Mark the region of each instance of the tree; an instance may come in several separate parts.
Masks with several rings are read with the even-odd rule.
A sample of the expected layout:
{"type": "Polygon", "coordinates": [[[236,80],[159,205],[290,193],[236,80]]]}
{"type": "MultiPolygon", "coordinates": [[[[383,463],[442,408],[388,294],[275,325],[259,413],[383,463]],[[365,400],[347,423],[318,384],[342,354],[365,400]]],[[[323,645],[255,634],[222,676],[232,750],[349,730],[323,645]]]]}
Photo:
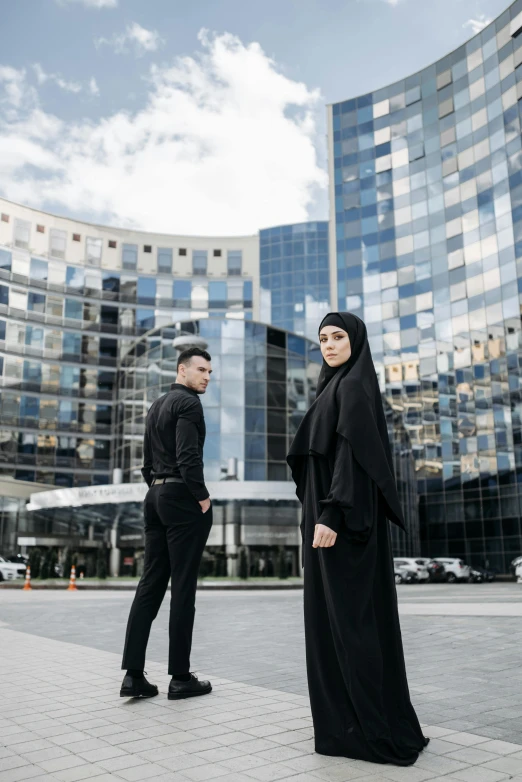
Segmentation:
{"type": "Polygon", "coordinates": [[[245,580],[248,578],[249,574],[248,558],[246,548],[242,547],[240,551],[239,558],[239,577],[245,580]]]}
{"type": "Polygon", "coordinates": [[[280,579],[284,579],[288,578],[288,570],[285,547],[281,546],[279,547],[278,564],[278,576],[280,579]]]}
{"type": "Polygon", "coordinates": [[[72,563],[72,553],[69,547],[66,547],[65,552],[63,571],[63,578],[69,579],[71,571],[72,563]]]}
{"type": "Polygon", "coordinates": [[[31,552],[29,558],[29,563],[31,571],[31,578],[38,578],[40,573],[41,559],[42,559],[40,549],[34,548],[31,552]]]}
{"type": "Polygon", "coordinates": [[[55,578],[56,576],[56,566],[58,561],[58,557],[57,552],[53,549],[51,550],[50,563],[50,578],[55,578]]]}
{"type": "Polygon", "coordinates": [[[219,551],[216,553],[215,562],[214,575],[217,577],[222,577],[227,575],[227,564],[226,555],[224,551],[219,551]]]}
{"type": "Polygon", "coordinates": [[[107,559],[106,550],[102,548],[98,549],[97,559],[96,574],[97,578],[102,579],[107,578],[107,559]]]}
{"type": "Polygon", "coordinates": [[[43,562],[41,566],[40,575],[40,579],[45,580],[53,576],[51,571],[52,565],[52,549],[47,549],[44,556],[43,562]]]}

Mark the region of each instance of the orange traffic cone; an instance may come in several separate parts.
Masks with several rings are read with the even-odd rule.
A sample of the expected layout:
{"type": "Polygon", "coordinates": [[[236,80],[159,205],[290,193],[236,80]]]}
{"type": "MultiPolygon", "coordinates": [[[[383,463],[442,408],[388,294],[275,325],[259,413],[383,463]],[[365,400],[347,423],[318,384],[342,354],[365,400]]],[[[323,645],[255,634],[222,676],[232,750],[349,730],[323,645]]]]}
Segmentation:
{"type": "Polygon", "coordinates": [[[76,574],[75,567],[76,566],[72,565],[71,570],[69,584],[67,591],[77,591],[76,582],[76,574]]]}
{"type": "Polygon", "coordinates": [[[27,565],[25,579],[25,583],[23,589],[23,591],[27,591],[32,590],[31,583],[31,572],[30,567],[31,566],[27,565]]]}

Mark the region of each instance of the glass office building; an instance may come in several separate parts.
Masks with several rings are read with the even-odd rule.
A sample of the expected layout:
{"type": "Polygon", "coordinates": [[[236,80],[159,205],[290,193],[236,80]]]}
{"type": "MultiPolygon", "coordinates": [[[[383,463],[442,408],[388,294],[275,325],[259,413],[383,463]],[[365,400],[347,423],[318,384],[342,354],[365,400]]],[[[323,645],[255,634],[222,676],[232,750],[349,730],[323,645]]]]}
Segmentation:
{"type": "Polygon", "coordinates": [[[430,66],[397,83],[329,107],[331,238],[331,268],[339,308],[352,310],[366,321],[374,359],[385,397],[392,409],[401,413],[411,442],[419,500],[421,542],[423,555],[452,555],[507,571],[509,562],[521,551],[522,469],[522,345],[520,312],[522,285],[522,104],[522,0],[518,1],[465,45],[430,66]]]}
{"type": "Polygon", "coordinates": [[[119,360],[136,338],[157,326],[192,317],[250,319],[253,315],[253,284],[257,275],[258,237],[221,238],[175,237],[101,227],[60,218],[0,200],[0,477],[44,485],[69,487],[111,483],[114,464],[113,440],[117,394],[116,374],[119,360]]]}
{"type": "Polygon", "coordinates": [[[293,332],[304,335],[313,340],[317,340],[317,329],[321,319],[329,309],[330,297],[330,284],[328,246],[328,222],[320,221],[274,227],[260,231],[260,312],[262,321],[293,332]]]}

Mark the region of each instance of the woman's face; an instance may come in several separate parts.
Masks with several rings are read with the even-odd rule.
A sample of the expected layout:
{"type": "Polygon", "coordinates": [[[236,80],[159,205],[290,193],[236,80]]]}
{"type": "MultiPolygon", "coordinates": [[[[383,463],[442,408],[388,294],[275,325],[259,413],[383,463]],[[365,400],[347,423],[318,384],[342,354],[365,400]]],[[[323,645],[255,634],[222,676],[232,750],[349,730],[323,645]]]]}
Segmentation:
{"type": "Polygon", "coordinates": [[[351,347],[349,337],[347,332],[335,326],[326,326],[321,329],[319,337],[321,350],[324,359],[330,367],[337,367],[347,362],[351,355],[351,347]]]}

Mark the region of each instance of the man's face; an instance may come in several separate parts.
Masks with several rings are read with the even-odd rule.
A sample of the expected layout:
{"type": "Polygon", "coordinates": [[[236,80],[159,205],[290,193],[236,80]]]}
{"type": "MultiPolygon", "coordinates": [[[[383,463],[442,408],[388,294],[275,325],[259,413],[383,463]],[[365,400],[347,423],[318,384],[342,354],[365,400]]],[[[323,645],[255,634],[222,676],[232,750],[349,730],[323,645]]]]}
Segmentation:
{"type": "Polygon", "coordinates": [[[199,394],[204,394],[208,385],[212,372],[211,363],[202,357],[197,356],[193,356],[187,364],[180,364],[179,373],[184,379],[187,387],[199,394]]]}

